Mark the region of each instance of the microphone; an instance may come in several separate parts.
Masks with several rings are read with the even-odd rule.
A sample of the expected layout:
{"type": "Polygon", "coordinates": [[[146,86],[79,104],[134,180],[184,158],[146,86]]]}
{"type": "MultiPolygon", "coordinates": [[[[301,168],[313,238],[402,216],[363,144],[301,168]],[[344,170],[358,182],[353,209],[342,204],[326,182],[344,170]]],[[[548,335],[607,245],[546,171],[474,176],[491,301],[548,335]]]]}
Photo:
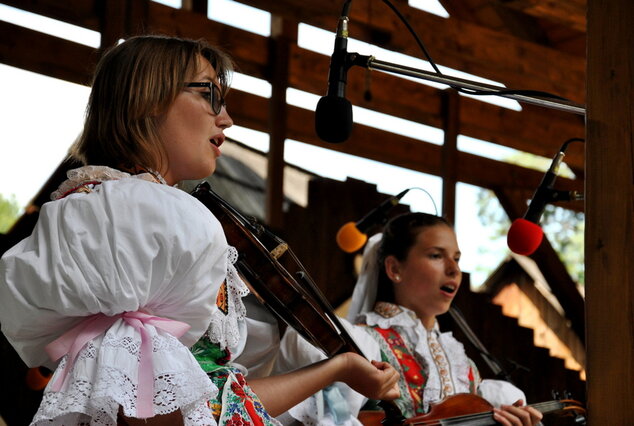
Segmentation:
{"type": "Polygon", "coordinates": [[[315,129],[319,138],[327,142],[338,143],[345,141],[350,136],[352,128],[352,106],[345,96],[345,92],[347,81],[347,73],[350,66],[347,49],[348,37],[348,12],[351,0],[347,0],[343,7],[342,13],[338,23],[333,53],[331,57],[328,79],[327,95],[320,98],[315,111],[315,129]]]}
{"type": "Polygon", "coordinates": [[[509,248],[515,253],[523,255],[530,255],[538,248],[542,241],[543,237],[543,229],[538,225],[544,211],[546,204],[557,201],[574,200],[583,199],[583,195],[578,194],[577,191],[562,191],[554,190],[553,186],[558,174],[559,167],[565,154],[562,148],[555,156],[549,168],[542,179],[540,184],[534,193],[528,208],[523,218],[516,219],[512,224],[507,235],[507,243],[509,248]]]}
{"type": "Polygon", "coordinates": [[[391,197],[384,201],[377,207],[372,210],[357,222],[349,222],[343,225],[337,233],[336,240],[339,247],[344,251],[348,253],[352,253],[360,249],[366,242],[368,238],[366,232],[371,226],[385,222],[387,218],[386,213],[398,204],[400,200],[411,188],[408,188],[396,195],[391,197]]]}

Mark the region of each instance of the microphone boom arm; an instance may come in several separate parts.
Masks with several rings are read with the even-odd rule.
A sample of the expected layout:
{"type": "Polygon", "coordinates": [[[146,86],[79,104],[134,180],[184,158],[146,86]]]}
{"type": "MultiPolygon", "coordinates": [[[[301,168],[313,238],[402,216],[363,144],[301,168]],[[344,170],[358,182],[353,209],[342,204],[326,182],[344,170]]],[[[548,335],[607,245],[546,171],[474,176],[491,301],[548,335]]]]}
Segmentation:
{"type": "Polygon", "coordinates": [[[472,90],[501,92],[494,95],[508,98],[523,102],[572,113],[580,115],[585,115],[585,106],[562,98],[549,98],[516,93],[503,93],[507,88],[455,77],[379,60],[373,56],[361,55],[357,53],[351,52],[347,54],[346,64],[363,67],[372,70],[377,70],[389,72],[422,79],[455,87],[472,90]]]}

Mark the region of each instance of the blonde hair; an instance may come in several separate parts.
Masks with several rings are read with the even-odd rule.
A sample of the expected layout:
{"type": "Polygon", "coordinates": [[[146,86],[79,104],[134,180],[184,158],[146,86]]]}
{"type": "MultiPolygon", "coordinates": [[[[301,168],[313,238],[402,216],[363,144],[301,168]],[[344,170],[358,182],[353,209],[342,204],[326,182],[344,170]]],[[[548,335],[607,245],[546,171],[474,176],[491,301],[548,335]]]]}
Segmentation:
{"type": "Polygon", "coordinates": [[[162,36],[137,36],[128,39],[108,50],[97,64],[87,108],[84,129],[81,135],[71,148],[70,155],[85,164],[100,165],[131,170],[137,167],[161,170],[167,161],[164,147],[158,133],[158,122],[183,88],[187,78],[195,73],[199,55],[208,60],[216,71],[223,95],[227,92],[233,65],[228,55],[203,40],[193,40],[162,36]]]}

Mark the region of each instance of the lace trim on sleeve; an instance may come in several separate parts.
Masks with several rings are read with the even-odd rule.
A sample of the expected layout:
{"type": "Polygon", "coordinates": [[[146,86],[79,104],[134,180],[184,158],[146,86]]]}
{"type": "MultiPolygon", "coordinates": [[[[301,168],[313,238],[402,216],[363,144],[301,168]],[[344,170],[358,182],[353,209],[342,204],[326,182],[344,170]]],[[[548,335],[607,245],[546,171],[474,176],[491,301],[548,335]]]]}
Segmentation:
{"type": "MultiPolygon", "coordinates": [[[[105,335],[95,338],[82,349],[70,373],[67,385],[60,392],[52,391],[51,385],[67,361],[67,357],[63,358],[51,381],[44,392],[43,399],[31,425],[71,425],[116,426],[119,405],[127,416],[134,417],[136,412],[137,379],[140,339],[129,326],[119,327],[114,326],[105,335]]],[[[199,366],[187,348],[174,337],[166,333],[150,328],[152,339],[154,381],[153,410],[156,415],[171,413],[180,408],[185,426],[215,424],[206,402],[215,396],[218,390],[199,366]]]]}
{"type": "Polygon", "coordinates": [[[159,183],[163,184],[167,184],[162,176],[157,172],[150,169],[146,172],[135,175],[105,166],[95,166],[89,165],[67,171],[67,178],[51,195],[51,200],[57,200],[63,198],[69,194],[75,192],[92,192],[96,185],[106,181],[128,178],[135,178],[159,183]]]}
{"type": "Polygon", "coordinates": [[[234,265],[238,258],[237,250],[233,247],[229,246],[227,256],[228,256],[226,280],[220,292],[226,291],[226,298],[227,310],[218,309],[213,313],[211,322],[206,333],[206,337],[213,343],[217,343],[223,348],[228,348],[235,347],[238,343],[240,339],[240,322],[244,322],[246,315],[246,309],[244,304],[242,298],[249,294],[249,289],[239,275],[234,265]]]}

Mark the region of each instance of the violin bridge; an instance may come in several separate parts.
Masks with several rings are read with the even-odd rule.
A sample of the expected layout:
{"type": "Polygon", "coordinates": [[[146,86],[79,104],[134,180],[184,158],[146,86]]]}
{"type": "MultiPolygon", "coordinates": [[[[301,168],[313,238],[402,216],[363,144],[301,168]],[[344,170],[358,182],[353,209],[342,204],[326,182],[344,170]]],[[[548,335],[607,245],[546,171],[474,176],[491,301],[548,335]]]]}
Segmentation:
{"type": "Polygon", "coordinates": [[[288,249],[288,244],[284,243],[281,243],[272,250],[270,251],[271,257],[272,255],[275,260],[279,259],[288,249]]]}

